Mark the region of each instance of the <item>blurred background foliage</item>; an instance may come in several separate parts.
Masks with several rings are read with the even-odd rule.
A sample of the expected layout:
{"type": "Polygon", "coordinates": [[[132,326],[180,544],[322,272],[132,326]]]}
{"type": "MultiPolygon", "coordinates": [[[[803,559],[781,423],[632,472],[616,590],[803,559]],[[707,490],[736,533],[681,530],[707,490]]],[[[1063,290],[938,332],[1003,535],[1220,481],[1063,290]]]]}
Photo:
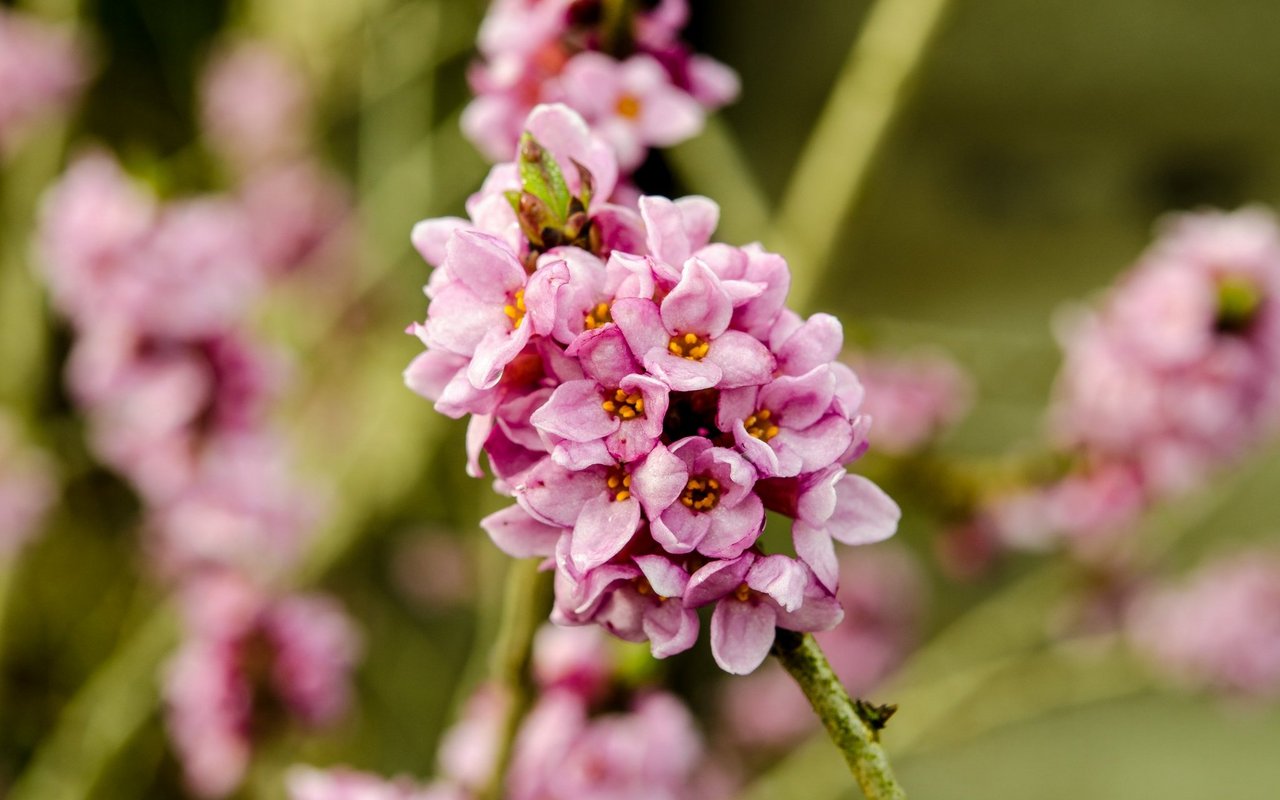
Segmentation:
{"type": "MultiPolygon", "coordinates": [[[[422,314],[426,268],[407,243],[410,225],[424,217],[457,213],[487,169],[456,126],[468,94],[464,74],[484,4],[476,0],[85,0],[18,3],[55,17],[78,16],[97,53],[99,72],[68,132],[72,142],[101,141],[168,193],[217,189],[223,180],[197,142],[193,84],[212,46],[232,35],[267,37],[303,65],[317,87],[322,147],[356,188],[364,236],[352,286],[314,306],[282,299],[265,310],[261,324],[299,352],[300,375],[287,411],[312,473],[334,481],[333,517],[305,576],[338,593],[365,627],[370,648],[358,676],[358,711],[335,733],[286,740],[267,757],[245,797],[278,797],[278,767],[291,761],[342,762],[384,773],[431,774],[437,738],[484,667],[483,647],[494,629],[496,575],[505,566],[474,523],[501,502],[463,473],[462,425],[439,417],[401,385],[400,372],[420,347],[401,327],[422,314]],[[427,574],[444,563],[458,581],[441,589],[427,574]]],[[[989,456],[1034,442],[1058,357],[1052,319],[1064,301],[1088,298],[1128,264],[1147,241],[1153,220],[1168,210],[1280,201],[1279,5],[1267,0],[981,0],[956,4],[856,214],[846,220],[813,309],[840,313],[859,343],[893,350],[928,344],[955,356],[977,379],[976,410],[941,446],[945,453],[989,456]]],[[[1076,654],[1099,687],[1019,668],[980,676],[962,692],[935,680],[931,694],[884,695],[905,705],[885,738],[891,750],[909,734],[919,738],[897,758],[902,779],[918,798],[1272,798],[1280,784],[1280,715],[1137,689],[1126,664],[1097,663],[1076,654]],[[968,702],[929,726],[931,703],[968,702]]],[[[69,336],[47,311],[26,266],[27,217],[5,236],[3,401],[29,411],[37,435],[58,457],[65,483],[63,507],[13,577],[4,627],[0,692],[0,790],[24,768],[75,692],[117,658],[160,601],[139,557],[134,503],[126,487],[90,460],[59,378],[69,336]]],[[[854,40],[867,4],[858,0],[708,0],[694,3],[691,42],[741,72],[744,95],[721,116],[766,204],[778,198],[854,40]]],[[[1173,563],[1275,533],[1280,460],[1264,457],[1152,523],[1179,531],[1173,563]]],[[[145,724],[125,740],[96,783],[95,798],[179,798],[182,786],[157,713],[144,703],[145,724]]],[[[848,791],[835,753],[821,741],[783,761],[772,797],[837,797],[848,791]]],[[[641,173],[651,190],[704,193],[721,201],[732,234],[734,209],[753,202],[712,181],[692,182],[659,155],[641,173]]],[[[708,719],[715,696],[706,648],[658,666],[708,719]]],[[[936,527],[925,502],[913,506],[908,472],[870,463],[907,502],[902,538],[927,557],[936,527]]],[[[59,142],[35,142],[5,176],[6,200],[55,174],[59,142]]],[[[985,637],[1042,637],[1055,602],[1039,595],[1013,618],[991,617],[985,637]]],[[[941,630],[989,590],[937,580],[931,630],[941,630]]],[[[972,666],[972,653],[942,642],[922,673],[940,677],[972,666]]],[[[1042,568],[1030,558],[1006,564],[991,582],[1015,587],[1042,568]]],[[[104,706],[95,720],[121,719],[104,706]]]]}

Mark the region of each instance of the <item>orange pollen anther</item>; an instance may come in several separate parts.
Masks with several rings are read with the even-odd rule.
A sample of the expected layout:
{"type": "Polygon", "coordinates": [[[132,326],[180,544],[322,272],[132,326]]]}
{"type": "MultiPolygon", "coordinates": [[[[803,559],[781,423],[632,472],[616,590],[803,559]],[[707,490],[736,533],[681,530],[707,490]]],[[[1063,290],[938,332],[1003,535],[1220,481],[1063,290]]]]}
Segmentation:
{"type": "Polygon", "coordinates": [[[644,403],[643,396],[638,392],[629,393],[619,387],[611,393],[606,392],[601,407],[612,416],[626,421],[644,416],[644,403]]]}
{"type": "Polygon", "coordinates": [[[734,595],[740,602],[745,602],[749,599],[751,588],[744,582],[735,591],[734,595]]]}
{"type": "Polygon", "coordinates": [[[768,441],[778,434],[780,429],[772,420],[772,412],[768,409],[761,409],[747,417],[744,421],[744,425],[749,435],[762,441],[768,441]]]}
{"type": "Polygon", "coordinates": [[[668,347],[669,352],[677,356],[692,360],[701,360],[706,356],[709,350],[709,341],[693,333],[687,333],[671,337],[668,347]]]}
{"type": "Polygon", "coordinates": [[[610,307],[607,303],[601,302],[596,305],[584,314],[584,326],[585,330],[593,330],[599,328],[612,321],[611,311],[610,307]]]}
{"type": "Polygon", "coordinates": [[[522,323],[526,313],[526,308],[524,300],[524,289],[519,289],[515,293],[510,304],[504,305],[504,313],[512,322],[514,328],[519,328],[522,323]]]}
{"type": "Polygon", "coordinates": [[[694,512],[706,512],[715,508],[718,503],[720,495],[720,484],[715,478],[691,477],[688,481],[685,489],[680,498],[680,503],[694,512]]]}
{"type": "Polygon", "coordinates": [[[615,502],[621,502],[631,498],[631,477],[621,465],[609,469],[606,479],[606,486],[615,502]]]}
{"type": "Polygon", "coordinates": [[[640,115],[642,108],[640,100],[631,94],[623,94],[618,100],[616,106],[616,110],[619,115],[628,119],[635,119],[640,115]]]}

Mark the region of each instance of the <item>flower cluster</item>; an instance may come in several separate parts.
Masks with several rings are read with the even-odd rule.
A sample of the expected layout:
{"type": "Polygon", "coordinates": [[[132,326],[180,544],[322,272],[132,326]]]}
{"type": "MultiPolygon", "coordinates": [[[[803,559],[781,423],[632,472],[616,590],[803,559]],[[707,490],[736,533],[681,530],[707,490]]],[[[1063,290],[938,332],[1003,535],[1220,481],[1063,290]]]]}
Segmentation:
{"type": "Polygon", "coordinates": [[[331,723],[347,708],[349,692],[347,677],[360,651],[359,637],[343,611],[328,597],[309,595],[273,596],[238,576],[223,572],[201,575],[184,585],[182,593],[188,636],[168,666],[164,688],[171,732],[191,789],[202,797],[223,797],[236,790],[249,764],[255,741],[287,721],[279,712],[310,726],[331,723]]]}
{"type": "Polygon", "coordinates": [[[1077,543],[1103,543],[1151,503],[1198,485],[1217,468],[1238,460],[1252,445],[1273,432],[1280,413],[1280,229],[1270,214],[1254,208],[1232,213],[1202,213],[1178,217],[1095,311],[1079,313],[1064,330],[1065,359],[1051,416],[1056,443],[1067,463],[1063,475],[1045,486],[1000,498],[993,506],[1003,537],[1016,543],[1041,543],[1054,534],[1069,534],[1077,543]]]}
{"type": "Polygon", "coordinates": [[[479,33],[478,46],[483,59],[472,66],[469,78],[476,97],[463,114],[462,128],[479,149],[495,162],[507,158],[520,136],[526,116],[537,103],[564,102],[580,113],[613,146],[623,170],[629,173],[641,163],[650,147],[669,147],[693,136],[701,129],[705,113],[734,100],[740,87],[736,76],[728,67],[706,56],[692,53],[678,38],[688,18],[687,0],[661,0],[655,3],[628,4],[601,0],[498,0],[492,4],[479,33]]]}
{"type": "Polygon", "coordinates": [[[269,416],[283,370],[280,356],[255,341],[246,331],[246,316],[275,273],[261,259],[244,206],[227,197],[211,196],[163,202],[130,181],[111,157],[97,152],[78,159],[46,198],[39,238],[52,299],[74,330],[67,380],[71,397],[87,418],[92,451],[136,490],[144,506],[146,543],[158,572],[179,586],[188,638],[173,662],[166,688],[170,727],[192,788],[203,796],[225,796],[241,782],[251,746],[263,735],[255,716],[265,705],[255,683],[265,669],[281,706],[306,725],[328,723],[346,703],[345,682],[356,650],[350,624],[330,601],[282,594],[278,584],[293,570],[316,521],[317,497],[295,477],[290,451],[269,416]]]}
{"type": "Polygon", "coordinates": [[[11,151],[36,119],[65,107],[72,101],[85,81],[87,69],[86,60],[71,37],[65,32],[22,13],[0,6],[0,94],[0,156],[11,151]]]}
{"type": "Polygon", "coordinates": [[[162,561],[184,567],[208,561],[279,573],[292,560],[308,527],[306,492],[291,485],[281,445],[266,416],[276,393],[281,357],[251,340],[241,329],[245,310],[263,289],[265,273],[248,243],[246,215],[233,202],[211,197],[161,203],[127,178],[110,156],[95,152],[76,161],[46,199],[40,239],[53,300],[76,331],[67,377],[73,400],[87,414],[94,453],[131,483],[147,503],[162,561]],[[201,535],[205,525],[240,526],[252,515],[263,537],[201,535]],[[189,522],[200,517],[200,524],[167,525],[166,520],[189,522]]]}
{"type": "Polygon", "coordinates": [[[1184,586],[1159,588],[1148,592],[1134,603],[1128,615],[1127,631],[1140,652],[1147,656],[1152,666],[1185,685],[1219,691],[1230,695],[1271,699],[1280,698],[1280,558],[1272,551],[1236,555],[1201,568],[1184,586]]]}
{"type": "MultiPolygon", "coordinates": [[[[626,800],[645,796],[678,800],[719,796],[713,785],[703,780],[711,771],[700,765],[705,745],[691,713],[677,697],[659,690],[626,688],[616,677],[617,661],[600,630],[545,627],[537,633],[533,653],[533,671],[539,697],[516,733],[503,796],[507,800],[626,800]]],[[[482,795],[493,774],[501,740],[505,699],[493,686],[484,686],[471,698],[459,722],[444,735],[439,755],[441,778],[427,787],[416,787],[404,780],[387,782],[341,769],[326,772],[307,768],[295,769],[291,782],[291,800],[364,800],[472,800],[482,795]]]]}
{"type": "Polygon", "coordinates": [[[57,489],[52,466],[45,454],[19,439],[17,422],[0,409],[0,570],[4,569],[28,541],[34,538],[57,496],[57,489]]]}
{"type": "Polygon", "coordinates": [[[426,322],[411,328],[428,347],[406,370],[406,382],[450,416],[472,415],[468,431],[471,471],[479,475],[479,456],[486,453],[499,490],[514,495],[518,504],[485,519],[484,526],[499,547],[515,557],[544,557],[555,570],[557,623],[598,623],[628,641],[650,641],[655,656],[668,656],[693,646],[699,626],[697,608],[713,605],[711,640],[716,661],[729,672],[749,673],[766,657],[777,626],[804,631],[831,628],[841,619],[834,540],[854,545],[888,538],[896,529],[899,509],[876,485],[844,468],[864,451],[869,418],[859,412],[863,391],[851,369],[835,361],[843,343],[840,323],[824,313],[805,320],[784,307],[790,278],[785,260],[753,244],[743,248],[709,243],[719,211],[707,198],[640,197],[638,213],[607,203],[618,173],[610,151],[568,107],[551,105],[532,111],[515,162],[498,165],[468,205],[470,219],[435,219],[419,223],[412,238],[427,261],[437,267],[425,289],[430,301],[426,322]],[[765,553],[760,539],[767,509],[791,519],[796,557],[765,553]]]}

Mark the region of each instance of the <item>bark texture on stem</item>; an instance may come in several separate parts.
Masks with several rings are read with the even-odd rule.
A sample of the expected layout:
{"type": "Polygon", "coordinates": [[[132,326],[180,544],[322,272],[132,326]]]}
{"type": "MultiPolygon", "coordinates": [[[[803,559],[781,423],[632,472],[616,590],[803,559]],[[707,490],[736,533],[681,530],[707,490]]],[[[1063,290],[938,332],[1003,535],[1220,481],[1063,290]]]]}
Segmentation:
{"type": "Polygon", "coordinates": [[[851,772],[868,800],[904,800],[907,796],[895,779],[886,753],[879,741],[878,731],[893,712],[893,707],[879,707],[851,698],[835,674],[817,642],[811,635],[777,629],[773,654],[801,688],[825,727],[831,740],[842,752],[851,772]]]}

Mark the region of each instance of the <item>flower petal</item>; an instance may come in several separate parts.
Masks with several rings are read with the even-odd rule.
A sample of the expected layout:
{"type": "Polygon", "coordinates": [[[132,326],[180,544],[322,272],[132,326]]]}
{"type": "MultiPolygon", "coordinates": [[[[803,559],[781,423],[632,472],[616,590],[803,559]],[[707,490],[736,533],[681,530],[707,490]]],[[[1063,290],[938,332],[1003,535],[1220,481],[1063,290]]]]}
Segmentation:
{"type": "Polygon", "coordinates": [[[720,667],[731,674],[744,675],[753,672],[766,658],[774,641],[777,613],[770,604],[748,601],[744,602],[731,597],[720,600],[713,613],[711,624],[711,646],[714,659],[720,667]]]}
{"type": "Polygon", "coordinates": [[[716,364],[723,374],[718,386],[726,389],[768,383],[775,368],[775,359],[766,346],[755,338],[739,331],[728,331],[712,341],[703,363],[710,362],[716,364]]]}
{"type": "Polygon", "coordinates": [[[558,539],[569,531],[562,528],[546,525],[534,519],[517,504],[489,515],[479,523],[500,550],[514,558],[542,557],[554,554],[558,539]]]}
{"type": "Polygon", "coordinates": [[[566,382],[556,388],[547,403],[534,412],[530,419],[533,425],[543,432],[576,442],[589,442],[604,437],[618,428],[619,420],[611,416],[602,408],[600,388],[593,379],[566,382]]]}
{"type": "Polygon", "coordinates": [[[639,502],[633,498],[616,502],[607,492],[601,492],[584,504],[573,531],[570,553],[575,567],[583,572],[605,563],[619,552],[631,539],[639,525],[641,510],[639,502]]]}
{"type": "Polygon", "coordinates": [[[896,532],[901,516],[901,509],[881,488],[865,477],[849,473],[835,487],[837,499],[836,507],[827,524],[828,529],[834,538],[845,544],[852,545],[868,544],[888,539],[896,532]]]}

